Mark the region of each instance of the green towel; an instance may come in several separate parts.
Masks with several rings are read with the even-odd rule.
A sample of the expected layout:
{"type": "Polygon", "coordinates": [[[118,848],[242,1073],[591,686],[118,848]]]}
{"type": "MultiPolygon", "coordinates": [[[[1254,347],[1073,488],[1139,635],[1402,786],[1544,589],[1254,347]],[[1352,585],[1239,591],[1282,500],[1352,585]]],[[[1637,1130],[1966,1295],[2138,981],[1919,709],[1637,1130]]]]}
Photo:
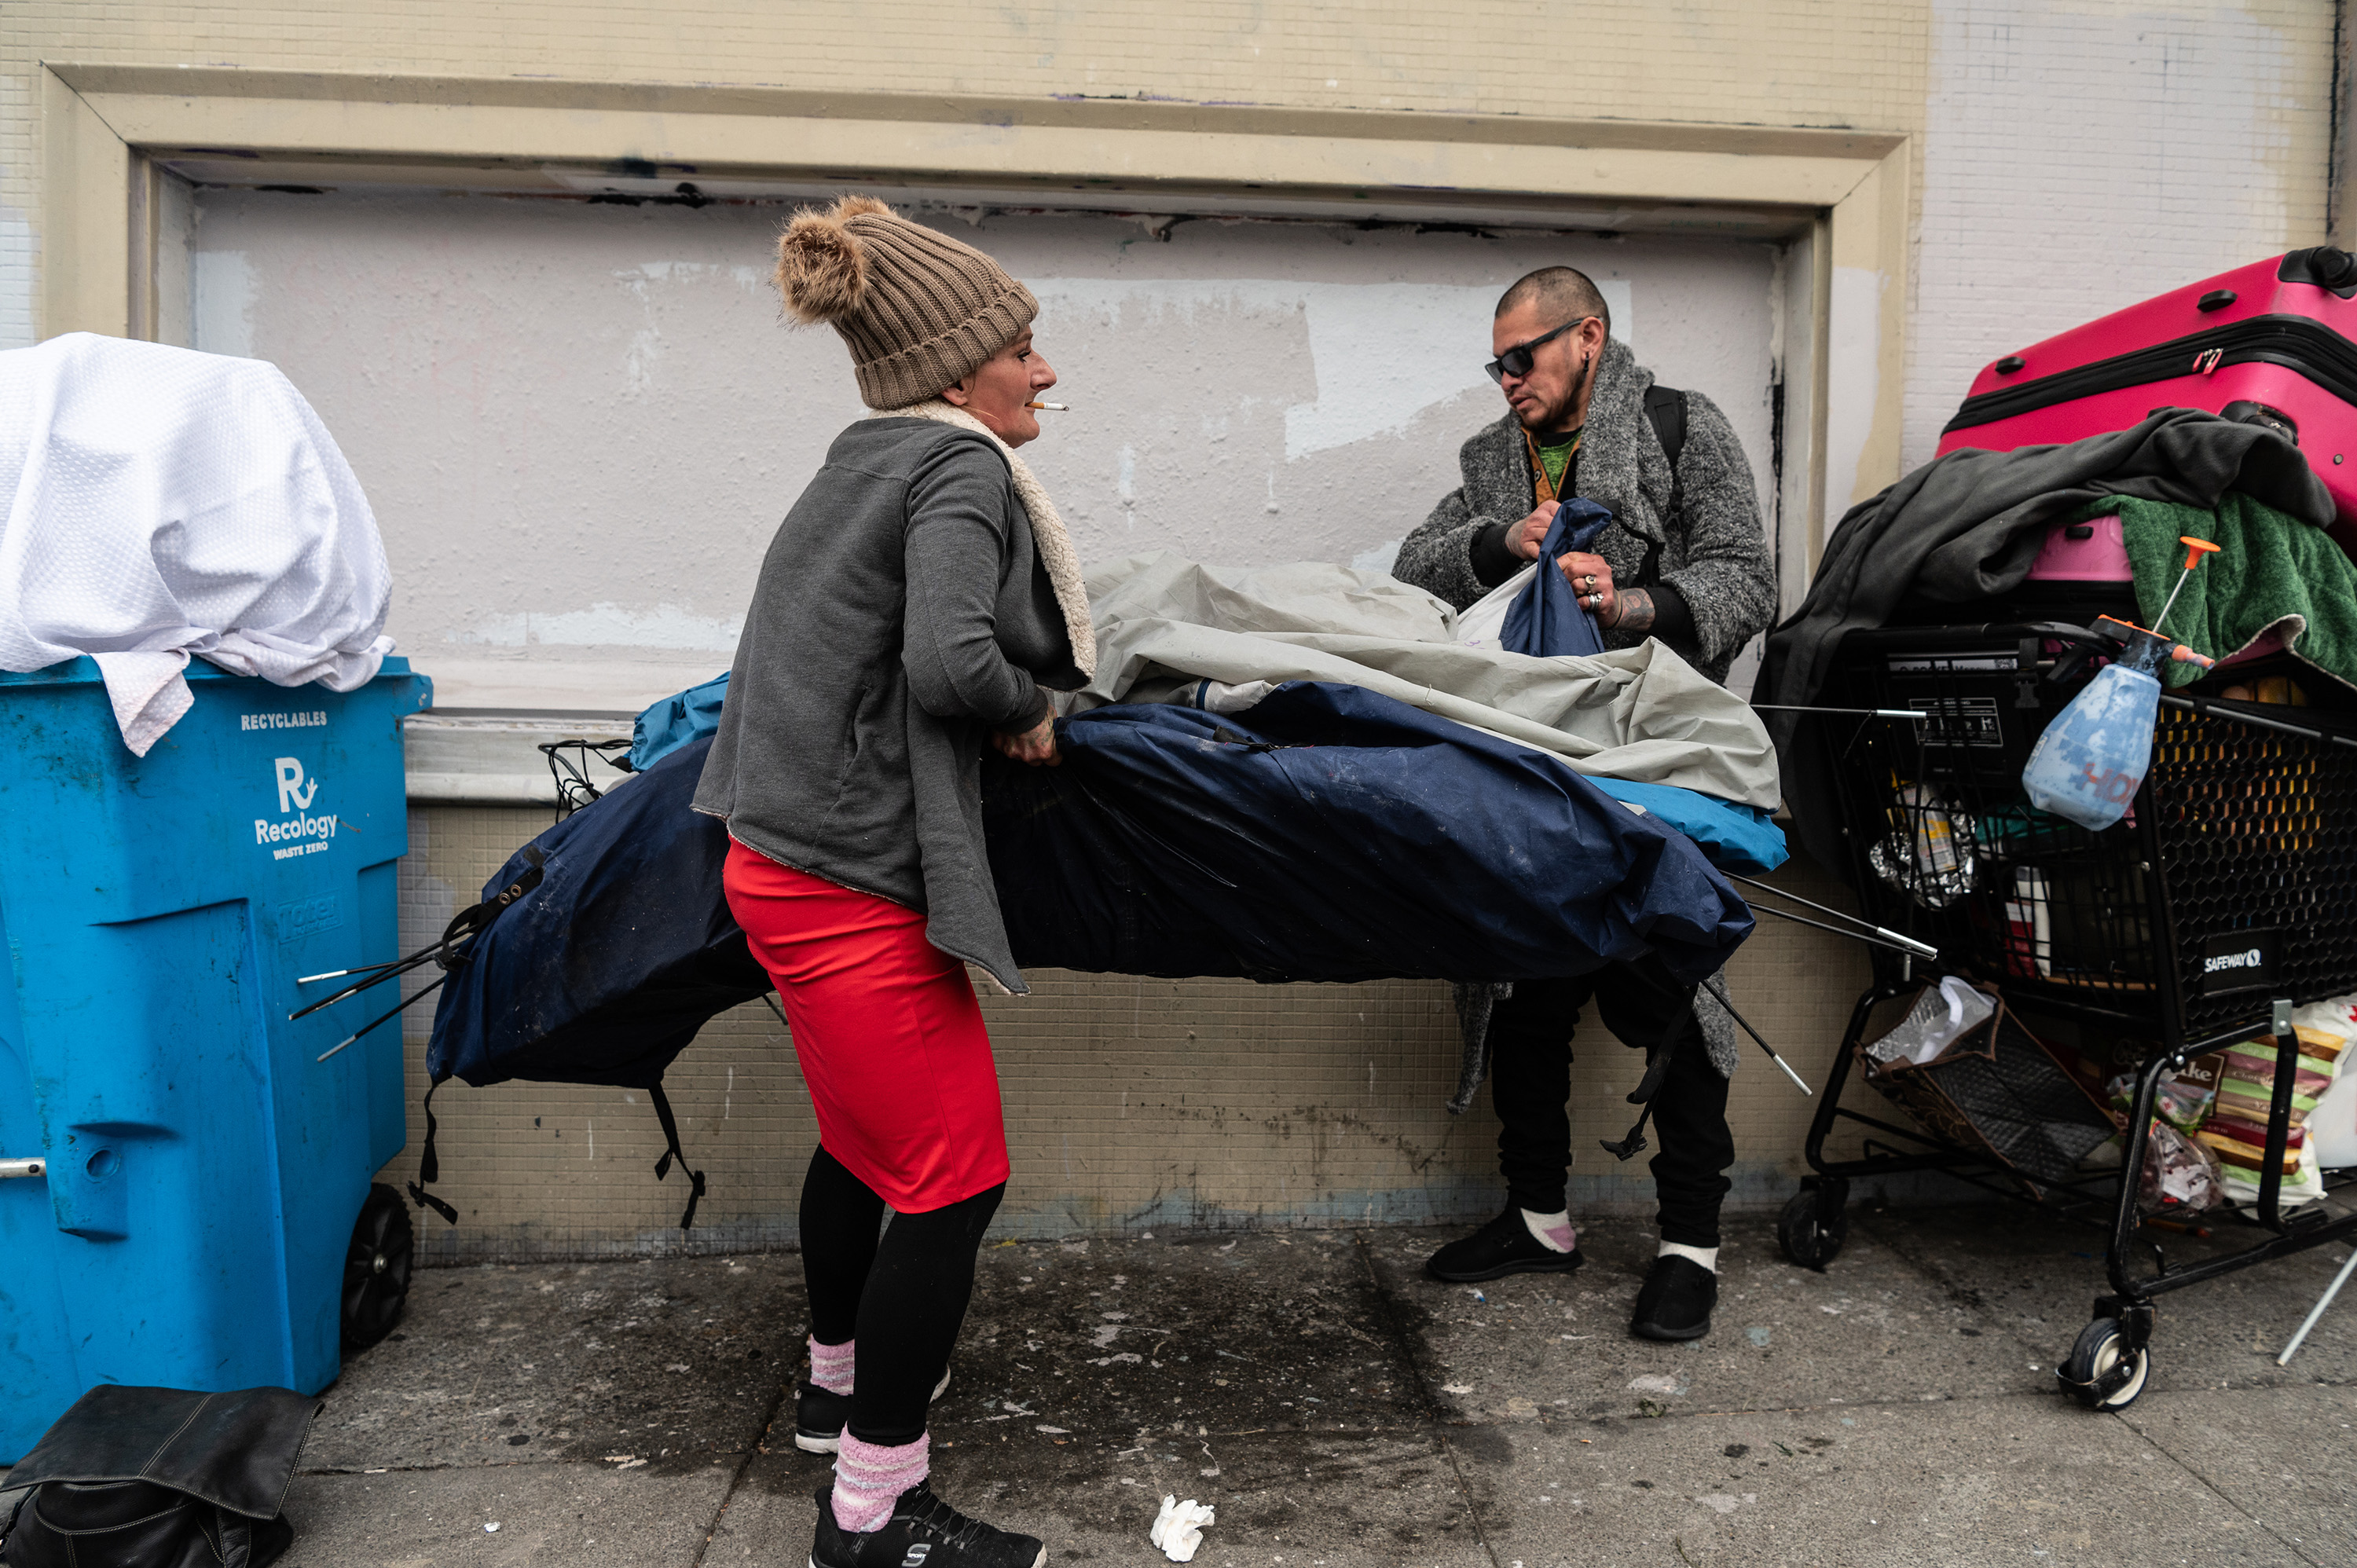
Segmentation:
{"type": "MultiPolygon", "coordinates": [[[[2074,521],[2115,511],[2119,514],[2141,614],[2149,627],[2178,584],[2187,551],[2180,535],[2209,539],[2222,547],[2201,563],[2179,595],[2162,630],[2204,655],[2220,660],[2240,651],[2279,624],[2297,656],[2346,682],[2357,685],[2357,566],[2327,533],[2239,492],[2229,491],[2215,512],[2180,504],[2127,498],[2109,499],[2087,507],[2074,521]]],[[[2194,665],[2166,665],[2168,684],[2185,685],[2201,677],[2194,665]]]]}

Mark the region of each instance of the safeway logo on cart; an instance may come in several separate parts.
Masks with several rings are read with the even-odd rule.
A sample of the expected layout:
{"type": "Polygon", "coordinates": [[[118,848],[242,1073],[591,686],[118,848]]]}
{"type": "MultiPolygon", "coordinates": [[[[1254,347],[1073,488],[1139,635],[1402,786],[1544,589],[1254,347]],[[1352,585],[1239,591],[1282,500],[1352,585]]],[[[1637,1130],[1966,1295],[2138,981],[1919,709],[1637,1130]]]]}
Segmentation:
{"type": "Polygon", "coordinates": [[[258,818],[253,821],[257,845],[274,845],[273,858],[280,860],[327,851],[339,822],[332,814],[306,815],[317,794],[320,780],[307,778],[299,758],[277,757],[273,764],[280,819],[258,818]]]}
{"type": "Polygon", "coordinates": [[[2280,929],[2245,929],[2213,936],[2201,945],[2200,994],[2215,996],[2275,985],[2284,934],[2280,929]]]}

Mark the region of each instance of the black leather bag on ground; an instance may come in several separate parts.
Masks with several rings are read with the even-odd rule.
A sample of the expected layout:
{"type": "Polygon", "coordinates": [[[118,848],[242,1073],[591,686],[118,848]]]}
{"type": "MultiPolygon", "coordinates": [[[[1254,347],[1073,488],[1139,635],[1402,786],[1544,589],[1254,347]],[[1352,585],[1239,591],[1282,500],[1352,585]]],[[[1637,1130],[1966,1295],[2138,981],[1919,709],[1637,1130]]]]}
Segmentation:
{"type": "Polygon", "coordinates": [[[211,1394],[170,1389],[101,1386],[84,1394],[9,1474],[8,1487],[33,1488],[19,1498],[12,1518],[0,1517],[0,1563],[8,1568],[265,1568],[292,1543],[293,1530],[281,1511],[302,1444],[320,1406],[315,1399],[276,1387],[211,1394]]]}

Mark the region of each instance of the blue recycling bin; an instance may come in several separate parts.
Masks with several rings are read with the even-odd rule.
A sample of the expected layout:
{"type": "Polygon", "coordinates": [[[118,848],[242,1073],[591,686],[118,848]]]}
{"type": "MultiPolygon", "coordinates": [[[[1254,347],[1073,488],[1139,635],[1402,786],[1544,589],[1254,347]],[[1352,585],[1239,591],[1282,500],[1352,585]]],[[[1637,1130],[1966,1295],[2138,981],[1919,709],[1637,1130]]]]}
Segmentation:
{"type": "Polygon", "coordinates": [[[338,1052],[330,1048],[399,998],[391,983],[296,1023],[286,1015],[332,987],[297,987],[296,978],[397,955],[396,865],[407,847],[401,717],[430,703],[430,683],[396,657],[356,692],[286,687],[191,664],[192,709],[141,759],[123,744],[97,665],[84,657],[31,673],[0,673],[0,1464],[16,1459],[83,1391],[102,1382],[225,1391],[272,1383],[316,1392],[337,1377],[345,1257],[373,1174],[405,1144],[399,1021],[338,1052]]]}

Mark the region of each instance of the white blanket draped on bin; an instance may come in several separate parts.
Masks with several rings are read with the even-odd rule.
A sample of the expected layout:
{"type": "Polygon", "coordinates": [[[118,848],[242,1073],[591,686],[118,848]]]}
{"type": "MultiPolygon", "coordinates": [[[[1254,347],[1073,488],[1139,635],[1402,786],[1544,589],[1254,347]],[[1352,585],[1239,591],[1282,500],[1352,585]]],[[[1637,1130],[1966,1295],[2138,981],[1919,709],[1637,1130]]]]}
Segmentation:
{"type": "Polygon", "coordinates": [[[191,705],[184,671],[190,655],[288,687],[316,681],[339,693],[372,679],[393,642],[381,635],[390,599],[390,572],[372,515],[351,469],[313,409],[273,364],[76,332],[0,357],[0,671],[30,671],[86,653],[99,663],[125,745],[142,757],[191,705]]]}
{"type": "Polygon", "coordinates": [[[1189,682],[1236,685],[1304,680],[1355,684],[1514,742],[1558,755],[1583,774],[1679,787],[1770,811],[1781,800],[1776,757],[1760,720],[1742,700],[1703,677],[1658,641],[1590,657],[1537,658],[1458,643],[1449,606],[1434,596],[1381,574],[1310,562],[1247,571],[1208,567],[1158,552],[1110,564],[1087,577],[1100,649],[1096,677],[1070,704],[1077,709],[1125,700],[1192,700],[1189,682]]]}

